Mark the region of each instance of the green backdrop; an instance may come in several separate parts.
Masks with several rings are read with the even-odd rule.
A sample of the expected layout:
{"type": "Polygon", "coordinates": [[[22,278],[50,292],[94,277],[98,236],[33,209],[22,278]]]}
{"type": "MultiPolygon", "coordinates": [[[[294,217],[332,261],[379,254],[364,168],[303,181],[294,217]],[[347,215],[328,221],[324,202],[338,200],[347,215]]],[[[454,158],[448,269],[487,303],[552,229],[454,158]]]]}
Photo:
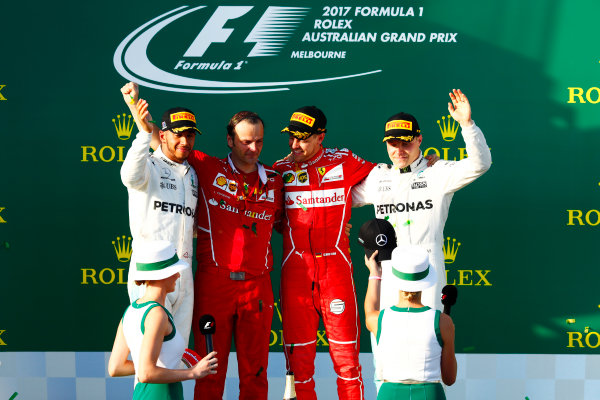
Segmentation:
{"type": "MultiPolygon", "coordinates": [[[[116,247],[129,239],[127,192],[120,182],[119,168],[135,134],[118,89],[131,78],[141,83],[141,96],[148,99],[156,116],[169,106],[183,105],[195,110],[203,133],[195,147],[216,156],[226,156],[225,127],[232,114],[245,108],[260,113],[267,125],[262,160],[269,164],[288,153],[287,136],[279,133],[293,109],[313,103],[324,110],[328,118],[327,147],[347,147],[370,161],[388,162],[386,151],[380,140],[386,118],[402,110],[417,116],[423,133],[423,149],[454,160],[465,156],[462,138],[444,140],[440,126],[447,122],[448,91],[459,87],[470,97],[475,121],[482,128],[492,152],[493,166],[487,174],[455,195],[444,235],[460,244],[452,262],[447,264],[448,281],[458,285],[459,299],[452,312],[457,329],[457,351],[465,353],[597,353],[600,342],[597,239],[599,185],[600,176],[595,165],[599,142],[600,63],[597,26],[600,4],[593,0],[416,1],[372,3],[297,1],[277,7],[265,1],[196,2],[110,1],[103,2],[13,3],[0,5],[0,114],[2,182],[0,192],[0,351],[108,351],[127,300],[125,283],[128,263],[119,261],[116,247]]],[[[365,296],[366,274],[359,245],[352,246],[359,305],[365,296]]],[[[371,207],[353,211],[352,243],[361,224],[375,215],[371,207]]],[[[272,351],[281,351],[280,320],[275,312],[272,351]]],[[[275,260],[280,260],[281,237],[274,235],[275,260]]],[[[363,326],[362,352],[371,348],[363,326]]],[[[327,351],[326,341],[319,340],[319,350],[327,351]]],[[[272,280],[279,282],[279,261],[272,280]]]]}

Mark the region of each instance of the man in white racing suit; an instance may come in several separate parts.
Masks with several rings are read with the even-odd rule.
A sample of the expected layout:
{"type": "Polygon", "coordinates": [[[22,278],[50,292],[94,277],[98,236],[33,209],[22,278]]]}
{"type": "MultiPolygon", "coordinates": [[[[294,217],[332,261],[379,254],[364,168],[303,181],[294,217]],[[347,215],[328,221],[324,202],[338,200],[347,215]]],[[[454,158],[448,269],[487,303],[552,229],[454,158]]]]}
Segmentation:
{"type": "MultiPolygon", "coordinates": [[[[449,161],[441,160],[429,168],[420,148],[422,137],[416,120],[411,114],[400,113],[391,117],[386,124],[384,141],[393,165],[380,164],[374,168],[361,184],[353,187],[353,208],[373,203],[375,210],[376,218],[386,219],[393,225],[396,232],[398,245],[405,244],[420,245],[429,252],[430,262],[437,276],[436,284],[422,292],[422,301],[424,305],[441,310],[441,290],[446,284],[445,267],[443,249],[443,231],[454,192],[466,186],[487,171],[491,164],[491,154],[482,132],[471,119],[471,108],[467,97],[458,89],[449,94],[453,103],[448,103],[448,109],[451,115],[461,126],[468,158],[458,161],[449,161]]],[[[393,306],[397,299],[397,292],[387,290],[386,279],[386,271],[383,271],[381,291],[381,308],[393,306]]]]}
{"type": "MultiPolygon", "coordinates": [[[[152,128],[146,120],[147,114],[147,103],[141,99],[137,104],[137,113],[130,107],[140,131],[127,154],[121,169],[121,178],[128,191],[130,228],[133,239],[133,248],[127,284],[130,301],[134,301],[143,294],[143,288],[135,285],[131,272],[135,272],[136,240],[143,238],[147,240],[167,240],[176,247],[178,258],[188,263],[189,267],[181,272],[174,291],[167,295],[165,305],[172,313],[177,330],[182,334],[187,345],[191,326],[194,300],[193,293],[193,277],[192,273],[193,241],[198,193],[198,179],[196,173],[186,160],[193,147],[197,128],[194,114],[189,110],[182,108],[172,108],[164,113],[160,135],[161,144],[154,153],[149,152],[152,135],[152,128]]],[[[121,89],[127,102],[130,96],[137,100],[137,87],[130,83],[121,89]]]]}

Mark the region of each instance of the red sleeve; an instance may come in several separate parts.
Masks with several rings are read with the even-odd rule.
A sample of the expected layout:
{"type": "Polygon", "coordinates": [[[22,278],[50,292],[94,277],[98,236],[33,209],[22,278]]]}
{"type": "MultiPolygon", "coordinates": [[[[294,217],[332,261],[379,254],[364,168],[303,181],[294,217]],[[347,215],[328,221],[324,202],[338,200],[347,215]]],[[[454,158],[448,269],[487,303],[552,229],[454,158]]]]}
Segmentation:
{"type": "Polygon", "coordinates": [[[207,161],[207,160],[211,157],[206,154],[198,150],[193,150],[190,154],[187,159],[188,163],[193,166],[198,173],[198,169],[201,168],[203,163],[207,161]]]}
{"type": "Polygon", "coordinates": [[[350,152],[348,157],[348,161],[350,168],[348,168],[350,173],[349,178],[350,183],[351,181],[351,187],[361,182],[370,172],[377,164],[375,163],[369,162],[363,159],[354,153],[350,152]]]}
{"type": "Polygon", "coordinates": [[[274,163],[272,167],[274,170],[281,174],[282,172],[286,170],[286,163],[283,161],[279,160],[274,163]]]}

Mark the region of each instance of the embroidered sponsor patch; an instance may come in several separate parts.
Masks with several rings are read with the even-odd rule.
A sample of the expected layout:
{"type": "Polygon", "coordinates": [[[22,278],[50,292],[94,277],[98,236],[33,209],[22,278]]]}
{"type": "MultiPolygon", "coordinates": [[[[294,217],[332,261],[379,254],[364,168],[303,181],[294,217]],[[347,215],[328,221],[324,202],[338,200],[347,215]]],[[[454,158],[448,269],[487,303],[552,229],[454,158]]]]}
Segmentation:
{"type": "Polygon", "coordinates": [[[284,183],[288,184],[294,182],[295,178],[295,176],[293,172],[286,172],[288,173],[284,173],[283,178],[284,183]]]}
{"type": "Polygon", "coordinates": [[[321,181],[324,182],[330,182],[339,181],[344,179],[343,169],[343,165],[337,165],[337,166],[328,171],[327,172],[323,177],[321,181]]]}
{"type": "Polygon", "coordinates": [[[171,123],[182,120],[187,120],[192,121],[196,124],[196,120],[194,115],[188,112],[180,112],[172,114],[171,115],[171,123]]]}
{"type": "Polygon", "coordinates": [[[298,171],[297,178],[299,183],[304,183],[308,182],[308,173],[305,171],[300,171],[299,173],[298,171]]]}
{"type": "Polygon", "coordinates": [[[387,132],[387,131],[395,129],[412,130],[412,123],[411,121],[401,120],[393,120],[386,123],[385,131],[387,132]]]}
{"type": "Polygon", "coordinates": [[[307,170],[301,170],[295,171],[289,170],[282,173],[282,176],[285,186],[309,186],[309,176],[307,170]]]}
{"type": "Polygon", "coordinates": [[[228,184],[227,188],[229,192],[235,194],[237,191],[238,185],[236,181],[230,180],[228,183],[228,184]]]}
{"type": "Polygon", "coordinates": [[[227,183],[227,179],[223,176],[221,175],[216,178],[216,182],[218,186],[224,187],[227,183]]]}
{"type": "Polygon", "coordinates": [[[171,170],[167,169],[169,168],[161,168],[161,178],[170,178],[171,174],[171,170]]]}
{"type": "Polygon", "coordinates": [[[259,200],[263,201],[274,202],[274,190],[268,190],[268,192],[264,192],[260,195],[259,200]]]}
{"type": "Polygon", "coordinates": [[[331,313],[338,315],[342,314],[344,312],[345,308],[345,303],[343,300],[339,299],[335,299],[331,301],[330,305],[330,309],[331,313]]]}
{"type": "Polygon", "coordinates": [[[296,112],[292,114],[292,116],[289,122],[294,121],[299,122],[306,125],[311,127],[314,125],[315,119],[316,118],[310,117],[310,116],[303,113],[297,112],[296,112]]]}
{"type": "Polygon", "coordinates": [[[304,209],[316,207],[324,207],[340,205],[345,205],[345,198],[344,189],[340,188],[338,189],[334,189],[311,191],[303,191],[287,193],[285,203],[287,208],[300,208],[304,209]]]}
{"type": "Polygon", "coordinates": [[[236,181],[227,179],[225,175],[218,173],[213,182],[213,186],[217,187],[220,189],[232,194],[236,194],[238,187],[238,185],[236,181]]]}

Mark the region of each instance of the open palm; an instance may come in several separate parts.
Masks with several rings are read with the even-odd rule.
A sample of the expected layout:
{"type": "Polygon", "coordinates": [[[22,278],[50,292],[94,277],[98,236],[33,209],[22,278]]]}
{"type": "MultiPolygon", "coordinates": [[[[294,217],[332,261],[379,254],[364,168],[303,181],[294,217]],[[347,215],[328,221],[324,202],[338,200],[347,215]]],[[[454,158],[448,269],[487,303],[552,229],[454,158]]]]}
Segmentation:
{"type": "Polygon", "coordinates": [[[453,92],[449,94],[452,102],[448,104],[448,109],[452,117],[458,122],[462,125],[466,125],[470,124],[471,118],[471,109],[470,104],[467,97],[462,92],[460,89],[453,89],[453,92]]]}

